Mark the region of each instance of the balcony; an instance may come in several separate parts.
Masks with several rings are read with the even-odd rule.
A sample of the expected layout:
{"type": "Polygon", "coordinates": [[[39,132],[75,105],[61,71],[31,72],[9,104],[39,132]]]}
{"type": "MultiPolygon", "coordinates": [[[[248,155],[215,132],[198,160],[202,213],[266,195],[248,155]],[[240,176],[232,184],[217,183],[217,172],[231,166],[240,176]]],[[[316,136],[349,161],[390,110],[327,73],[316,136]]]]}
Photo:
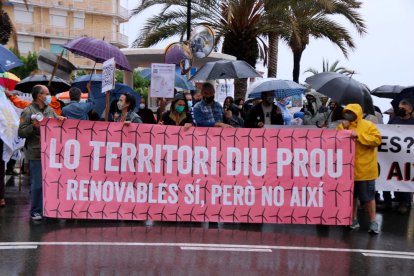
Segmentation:
{"type": "Polygon", "coordinates": [[[105,40],[118,47],[123,48],[128,47],[128,37],[123,34],[106,30],[92,29],[85,29],[81,30],[69,28],[68,27],[62,28],[56,27],[51,25],[41,24],[31,24],[15,23],[16,31],[20,34],[32,35],[34,36],[66,39],[70,40],[71,39],[85,35],[96,38],[101,39],[105,36],[105,40]]]}
{"type": "MultiPolygon", "coordinates": [[[[96,0],[85,0],[82,2],[71,0],[28,0],[29,5],[49,8],[53,8],[67,10],[98,14],[113,16],[118,17],[122,23],[128,21],[128,10],[120,5],[113,5],[112,1],[104,0],[106,1],[96,0]]],[[[10,0],[10,2],[15,3],[22,3],[22,1],[16,0],[10,0]]]]}

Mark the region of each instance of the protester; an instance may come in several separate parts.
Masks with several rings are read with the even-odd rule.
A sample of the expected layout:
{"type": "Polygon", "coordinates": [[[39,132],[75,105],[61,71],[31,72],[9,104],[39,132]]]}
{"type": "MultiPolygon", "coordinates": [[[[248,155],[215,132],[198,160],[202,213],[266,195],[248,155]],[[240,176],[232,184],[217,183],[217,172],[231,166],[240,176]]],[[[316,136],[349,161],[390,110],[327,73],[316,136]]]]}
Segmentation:
{"type": "Polygon", "coordinates": [[[182,93],[177,93],[179,94],[176,94],[171,104],[171,106],[170,111],[168,111],[163,114],[161,124],[167,125],[184,126],[184,128],[188,128],[192,126],[192,122],[193,122],[191,115],[186,98],[185,97],[182,93]]]}
{"type": "MultiPolygon", "coordinates": [[[[62,110],[62,115],[70,119],[87,120],[89,119],[88,113],[94,108],[94,101],[92,100],[88,102],[84,103],[80,102],[81,98],[82,92],[79,88],[73,87],[69,90],[69,93],[70,101],[62,110]]],[[[90,96],[93,93],[89,93],[90,96]]]]}
{"type": "Polygon", "coordinates": [[[284,122],[285,125],[291,125],[291,121],[293,118],[287,106],[290,104],[290,100],[287,98],[280,98],[282,99],[277,99],[276,104],[280,109],[281,109],[284,122]]]}
{"type": "MultiPolygon", "coordinates": [[[[394,117],[393,116],[387,124],[404,125],[414,125],[414,119],[413,115],[414,105],[414,99],[406,98],[407,99],[402,99],[399,103],[398,109],[394,117]]],[[[412,193],[408,192],[394,192],[395,198],[399,205],[397,211],[401,214],[406,214],[411,207],[412,197],[412,193]]],[[[392,201],[390,192],[383,192],[384,201],[383,205],[378,207],[382,210],[392,210],[392,201]]]]}
{"type": "Polygon", "coordinates": [[[196,91],[193,96],[194,101],[193,102],[193,106],[195,106],[195,104],[201,101],[203,97],[201,91],[196,91]]]}
{"type": "Polygon", "coordinates": [[[351,229],[356,229],[360,227],[357,217],[358,203],[357,198],[366,209],[368,213],[370,221],[369,233],[375,234],[379,234],[379,228],[376,219],[375,190],[375,181],[378,177],[377,154],[377,148],[381,143],[381,135],[375,124],[367,120],[363,119],[363,114],[362,107],[358,104],[348,104],[343,111],[343,117],[344,119],[337,129],[342,130],[352,130],[351,137],[356,140],[354,171],[354,193],[353,216],[352,223],[350,226],[351,229]]]}
{"type": "Polygon", "coordinates": [[[42,220],[42,214],[43,199],[42,190],[42,168],[41,164],[40,123],[41,118],[40,117],[64,119],[64,117],[58,116],[56,114],[49,106],[51,99],[48,88],[43,85],[35,85],[32,89],[32,95],[33,101],[29,106],[25,108],[21,114],[20,123],[18,131],[18,135],[22,138],[26,138],[26,156],[29,161],[31,190],[31,203],[30,214],[32,220],[42,220]],[[38,119],[32,119],[32,115],[39,115],[38,119]]]}
{"type": "Polygon", "coordinates": [[[127,124],[132,123],[142,123],[141,117],[136,113],[134,112],[135,106],[136,105],[135,98],[131,95],[127,93],[122,93],[117,103],[117,107],[120,112],[115,113],[114,117],[114,121],[117,122],[123,122],[127,124]]]}
{"type": "Polygon", "coordinates": [[[267,125],[284,125],[283,117],[282,112],[278,106],[274,102],[274,92],[272,91],[262,92],[261,97],[262,101],[261,104],[257,104],[253,106],[250,110],[248,114],[245,122],[245,126],[251,128],[261,128],[267,125]]]}
{"type": "Polygon", "coordinates": [[[243,98],[239,98],[235,100],[235,103],[238,108],[239,108],[240,112],[240,117],[244,119],[246,114],[245,115],[244,104],[245,102],[243,98]]]}
{"type": "Polygon", "coordinates": [[[322,104],[321,98],[325,97],[323,95],[319,93],[314,91],[309,91],[306,95],[307,104],[300,110],[305,113],[304,114],[303,123],[305,125],[314,125],[318,124],[323,125],[324,123],[327,119],[329,114],[328,112],[328,108],[322,104]]]}
{"type": "Polygon", "coordinates": [[[342,123],[343,117],[343,108],[338,102],[334,101],[330,101],[329,105],[328,103],[329,113],[328,118],[325,124],[326,127],[331,129],[335,129],[339,126],[338,125],[342,123]]]}
{"type": "Polygon", "coordinates": [[[193,98],[191,94],[192,93],[186,92],[185,91],[184,96],[187,102],[187,104],[190,110],[192,109],[193,105],[193,98]]]}
{"type": "Polygon", "coordinates": [[[234,101],[233,97],[229,96],[227,97],[226,97],[223,103],[223,107],[224,111],[228,110],[230,106],[230,105],[234,103],[234,101]]]}
{"type": "Polygon", "coordinates": [[[138,114],[141,118],[143,123],[146,124],[156,124],[156,120],[155,119],[154,114],[151,109],[149,109],[147,105],[146,100],[144,97],[141,97],[140,104],[138,112],[138,114]]]}
{"type": "MultiPolygon", "coordinates": [[[[16,95],[12,95],[9,91],[5,90],[5,93],[9,100],[18,108],[23,109],[30,105],[31,103],[32,102],[23,100],[16,95]]],[[[59,116],[60,116],[62,111],[61,104],[57,98],[55,97],[57,96],[51,96],[51,101],[49,105],[50,109],[51,107],[55,113],[59,116]]]]}
{"type": "Polygon", "coordinates": [[[240,113],[240,109],[235,104],[231,104],[227,110],[225,112],[226,122],[231,126],[235,128],[243,128],[244,126],[244,120],[241,118],[240,113]]]}
{"type": "Polygon", "coordinates": [[[193,110],[194,116],[194,120],[197,126],[208,127],[230,127],[230,125],[224,123],[224,113],[223,108],[218,102],[214,101],[215,90],[212,84],[208,83],[203,83],[201,92],[203,99],[194,106],[193,110]]]}

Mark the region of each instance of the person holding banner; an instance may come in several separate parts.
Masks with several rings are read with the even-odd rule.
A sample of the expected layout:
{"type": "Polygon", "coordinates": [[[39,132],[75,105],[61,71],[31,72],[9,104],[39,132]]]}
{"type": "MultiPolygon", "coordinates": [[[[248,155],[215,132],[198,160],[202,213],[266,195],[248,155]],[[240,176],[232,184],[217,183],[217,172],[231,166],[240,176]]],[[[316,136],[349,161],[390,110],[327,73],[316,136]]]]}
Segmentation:
{"type": "Polygon", "coordinates": [[[80,102],[81,98],[82,92],[79,88],[75,87],[73,87],[69,90],[70,102],[70,103],[64,107],[63,107],[62,111],[62,115],[70,119],[87,120],[89,119],[88,113],[93,109],[95,105],[93,99],[91,98],[92,94],[89,90],[89,94],[88,92],[90,101],[85,103],[80,102]]]}
{"type": "Polygon", "coordinates": [[[364,206],[369,214],[370,222],[369,233],[374,234],[379,234],[379,228],[376,219],[375,188],[375,181],[378,177],[377,152],[377,148],[381,143],[381,135],[375,124],[367,120],[363,119],[363,114],[362,107],[358,104],[348,104],[343,111],[343,122],[336,128],[339,130],[352,130],[351,137],[356,141],[354,168],[354,192],[353,215],[351,229],[356,229],[360,227],[357,217],[358,203],[357,198],[364,206]]]}
{"type": "MultiPolygon", "coordinates": [[[[398,109],[395,116],[391,118],[388,124],[403,125],[414,125],[414,119],[413,115],[414,105],[414,99],[408,98],[400,100],[399,104],[398,109]]],[[[397,211],[401,214],[406,214],[411,207],[412,197],[412,193],[408,192],[395,192],[394,194],[397,201],[399,205],[397,211]]],[[[383,192],[384,202],[380,207],[381,209],[386,210],[392,210],[392,203],[391,196],[390,192],[383,192]]]]}
{"type": "Polygon", "coordinates": [[[61,116],[57,116],[55,112],[49,106],[51,99],[48,88],[43,85],[35,85],[32,89],[33,102],[29,106],[25,108],[21,114],[18,132],[19,137],[26,138],[27,158],[29,161],[30,174],[31,192],[31,206],[30,211],[31,219],[35,221],[42,220],[43,197],[42,190],[42,170],[41,161],[40,122],[45,118],[57,118],[60,120],[64,120],[65,118],[61,116]]]}
{"type": "Polygon", "coordinates": [[[114,117],[114,121],[117,122],[123,122],[127,124],[132,123],[142,123],[141,117],[136,113],[134,111],[136,103],[134,97],[127,93],[123,93],[120,97],[117,103],[118,110],[120,110],[120,113],[115,113],[114,117]]]}
{"type": "Polygon", "coordinates": [[[191,115],[186,98],[182,93],[177,93],[174,97],[173,101],[172,101],[170,110],[164,113],[162,117],[160,124],[167,125],[184,126],[185,130],[192,126],[192,119],[191,115]]]}
{"type": "Polygon", "coordinates": [[[253,106],[248,113],[245,123],[245,126],[251,128],[262,128],[266,125],[284,125],[284,121],[281,109],[274,103],[274,92],[272,91],[262,92],[261,96],[262,102],[253,106]]]}
{"type": "Polygon", "coordinates": [[[231,127],[230,125],[223,123],[225,119],[223,107],[218,102],[214,101],[215,93],[215,89],[211,83],[204,83],[202,86],[201,92],[203,99],[195,105],[193,109],[194,119],[197,126],[206,127],[231,127]]]}

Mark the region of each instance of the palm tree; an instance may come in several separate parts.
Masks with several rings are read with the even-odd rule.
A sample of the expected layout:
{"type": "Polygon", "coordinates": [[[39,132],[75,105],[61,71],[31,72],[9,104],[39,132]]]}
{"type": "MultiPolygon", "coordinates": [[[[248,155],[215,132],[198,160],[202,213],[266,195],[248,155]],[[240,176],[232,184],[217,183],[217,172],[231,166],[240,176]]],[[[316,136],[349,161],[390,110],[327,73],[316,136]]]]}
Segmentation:
{"type": "MultiPolygon", "coordinates": [[[[0,44],[6,45],[9,41],[11,39],[13,40],[15,49],[16,52],[19,53],[17,40],[17,36],[15,28],[9,16],[5,10],[3,10],[3,5],[7,3],[9,1],[5,0],[0,0],[0,44]]],[[[28,9],[28,5],[27,0],[24,0],[27,9],[28,9]]]]}
{"type": "MultiPolygon", "coordinates": [[[[246,61],[255,68],[257,57],[266,59],[267,51],[267,46],[262,36],[272,30],[271,26],[265,17],[263,1],[251,0],[192,0],[192,25],[196,25],[205,24],[210,26],[216,31],[216,43],[222,43],[222,52],[227,54],[234,55],[237,59],[246,61]]],[[[187,0],[143,0],[139,6],[132,11],[132,16],[136,16],[140,14],[148,8],[161,3],[163,7],[161,14],[154,16],[148,20],[141,33],[134,42],[133,46],[138,47],[149,47],[167,38],[178,35],[182,41],[185,36],[187,23],[186,20],[186,12],[187,0]]],[[[245,79],[244,81],[235,83],[236,97],[244,97],[247,84],[245,79]]]]}
{"type": "Polygon", "coordinates": [[[280,38],[288,44],[292,51],[294,60],[293,75],[293,80],[299,82],[300,67],[300,63],[302,55],[308,44],[311,38],[326,38],[338,46],[346,57],[348,56],[348,49],[355,49],[355,44],[347,29],[332,19],[331,15],[339,15],[344,17],[356,28],[357,32],[361,35],[365,33],[366,29],[364,21],[361,16],[357,11],[361,6],[361,2],[354,0],[327,0],[313,1],[291,0],[288,5],[283,7],[289,18],[289,20],[278,21],[283,25],[279,28],[280,32],[280,38]]]}
{"type": "MultiPolygon", "coordinates": [[[[356,71],[340,66],[342,67],[338,67],[338,65],[340,61],[338,60],[337,60],[331,65],[330,65],[328,60],[323,59],[322,73],[323,72],[334,72],[342,74],[349,76],[351,76],[356,73],[354,72],[356,71]]],[[[317,69],[313,68],[309,68],[303,73],[307,73],[308,72],[314,74],[314,75],[319,73],[319,71],[317,69]]]]}

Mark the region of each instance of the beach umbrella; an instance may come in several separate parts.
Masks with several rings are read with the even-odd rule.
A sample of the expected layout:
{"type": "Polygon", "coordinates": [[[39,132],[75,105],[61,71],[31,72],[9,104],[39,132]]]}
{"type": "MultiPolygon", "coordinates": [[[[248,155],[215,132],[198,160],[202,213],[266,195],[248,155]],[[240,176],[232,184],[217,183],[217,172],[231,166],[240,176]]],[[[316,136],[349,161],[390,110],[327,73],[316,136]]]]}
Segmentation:
{"type": "MultiPolygon", "coordinates": [[[[15,89],[16,90],[21,91],[25,93],[31,93],[32,87],[39,84],[46,85],[48,85],[50,79],[50,75],[43,75],[37,74],[39,75],[35,75],[27,77],[16,84],[15,89]]],[[[51,95],[55,95],[61,92],[63,92],[69,90],[71,86],[67,82],[62,79],[58,77],[54,76],[52,80],[51,84],[49,88],[50,91],[49,91],[51,95]]]]}
{"type": "Polygon", "coordinates": [[[75,39],[74,39],[63,45],[63,49],[64,48],[68,50],[77,55],[83,56],[96,62],[97,63],[102,63],[114,57],[116,69],[117,68],[121,70],[132,71],[127,59],[120,49],[105,41],[89,37],[80,37],[75,39]]]}
{"type": "Polygon", "coordinates": [[[5,73],[0,73],[0,85],[6,88],[10,91],[14,90],[15,86],[20,80],[17,76],[9,72],[3,72],[5,73]]]}
{"type": "Polygon", "coordinates": [[[274,78],[268,78],[266,79],[260,80],[252,84],[252,85],[249,89],[247,94],[249,98],[259,98],[263,92],[269,91],[273,91],[276,98],[280,99],[295,95],[303,94],[307,88],[295,82],[288,80],[282,80],[274,78]]]}
{"type": "Polygon", "coordinates": [[[17,56],[12,52],[2,45],[0,45],[0,73],[2,73],[10,70],[16,67],[22,66],[23,64],[17,56]]]}
{"type": "MultiPolygon", "coordinates": [[[[184,89],[185,90],[196,90],[196,87],[189,81],[185,75],[181,75],[176,72],[175,75],[175,87],[184,89]]],[[[151,80],[151,69],[147,68],[148,69],[143,69],[139,74],[144,78],[148,80],[151,80]]]]}
{"type": "Polygon", "coordinates": [[[312,88],[321,93],[338,102],[339,104],[344,105],[352,103],[357,103],[361,105],[365,113],[375,115],[374,108],[369,88],[365,84],[361,83],[354,79],[346,75],[332,72],[325,72],[316,74],[306,79],[305,82],[309,84],[312,88]]]}
{"type": "Polygon", "coordinates": [[[231,61],[225,60],[219,60],[221,61],[208,62],[200,68],[194,76],[190,78],[190,81],[199,80],[205,80],[228,79],[236,79],[254,77],[261,77],[261,75],[250,65],[246,62],[242,60],[231,61]]]}

